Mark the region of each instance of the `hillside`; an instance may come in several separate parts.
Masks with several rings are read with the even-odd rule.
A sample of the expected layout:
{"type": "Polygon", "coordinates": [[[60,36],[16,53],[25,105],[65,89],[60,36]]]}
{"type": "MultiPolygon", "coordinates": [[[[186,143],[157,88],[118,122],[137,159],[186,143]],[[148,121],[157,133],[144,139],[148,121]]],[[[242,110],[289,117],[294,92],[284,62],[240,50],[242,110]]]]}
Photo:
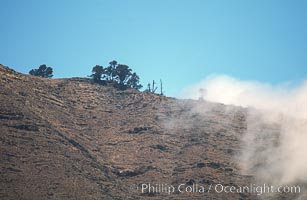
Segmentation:
{"type": "Polygon", "coordinates": [[[208,188],[211,184],[238,185],[247,185],[254,179],[250,176],[241,174],[234,158],[240,150],[240,137],[245,129],[245,109],[210,103],[205,101],[181,100],[138,91],[132,89],[123,91],[115,89],[110,86],[103,86],[92,84],[85,78],[55,79],[46,79],[21,74],[1,65],[0,70],[0,99],[1,103],[0,112],[0,150],[1,154],[0,173],[0,199],[188,199],[256,199],[257,195],[241,194],[228,194],[212,192],[201,193],[177,192],[170,194],[165,192],[155,193],[140,193],[141,184],[145,183],[171,185],[187,184],[186,186],[198,184],[208,188]]]}

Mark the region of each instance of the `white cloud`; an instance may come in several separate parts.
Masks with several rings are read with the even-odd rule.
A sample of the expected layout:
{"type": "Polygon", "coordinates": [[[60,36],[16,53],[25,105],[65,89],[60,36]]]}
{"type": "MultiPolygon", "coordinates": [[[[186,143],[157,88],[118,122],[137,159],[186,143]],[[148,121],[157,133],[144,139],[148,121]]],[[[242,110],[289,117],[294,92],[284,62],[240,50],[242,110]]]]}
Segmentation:
{"type": "Polygon", "coordinates": [[[247,128],[246,132],[242,139],[242,153],[237,160],[245,173],[252,173],[257,177],[259,181],[264,181],[276,184],[301,183],[307,183],[307,81],[298,86],[294,87],[289,83],[274,85],[253,81],[244,81],[223,75],[218,76],[212,76],[197,84],[191,86],[184,89],[179,98],[186,98],[197,99],[202,98],[208,101],[247,107],[253,107],[246,118],[247,128]],[[262,128],[266,125],[270,128],[262,128]]]}
{"type": "Polygon", "coordinates": [[[294,88],[288,83],[280,84],[274,86],[270,84],[253,81],[244,81],[223,75],[218,76],[211,76],[200,83],[191,86],[184,89],[179,98],[187,98],[196,99],[203,98],[208,101],[247,107],[254,107],[258,109],[272,110],[296,117],[303,118],[307,118],[307,82],[306,82],[299,86],[294,88]]]}

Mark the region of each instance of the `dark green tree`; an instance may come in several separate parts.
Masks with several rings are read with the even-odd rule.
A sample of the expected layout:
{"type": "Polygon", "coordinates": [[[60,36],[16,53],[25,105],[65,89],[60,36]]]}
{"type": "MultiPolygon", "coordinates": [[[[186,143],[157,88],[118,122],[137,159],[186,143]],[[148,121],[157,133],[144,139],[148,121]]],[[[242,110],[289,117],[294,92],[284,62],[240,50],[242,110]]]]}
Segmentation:
{"type": "Polygon", "coordinates": [[[129,88],[133,88],[138,90],[142,88],[142,85],[140,84],[139,83],[140,78],[139,77],[136,73],[132,73],[132,74],[128,81],[127,80],[127,85],[129,88]]]}
{"type": "Polygon", "coordinates": [[[97,65],[92,68],[92,72],[91,76],[93,80],[94,83],[101,83],[101,79],[103,74],[105,73],[105,68],[104,70],[103,66],[97,65]]]}
{"type": "Polygon", "coordinates": [[[119,64],[114,60],[109,63],[110,64],[107,68],[103,68],[102,66],[97,65],[92,69],[92,73],[91,77],[92,77],[94,83],[105,84],[112,83],[113,86],[118,88],[120,89],[124,89],[131,88],[138,89],[142,88],[142,85],[138,83],[140,79],[139,76],[135,73],[133,73],[129,66],[121,64],[119,64]]]}
{"type": "Polygon", "coordinates": [[[118,64],[117,61],[113,60],[114,61],[109,62],[109,66],[106,68],[105,72],[105,76],[104,78],[108,81],[114,81],[116,74],[115,75],[116,68],[118,64]]]}
{"type": "Polygon", "coordinates": [[[53,71],[52,67],[48,67],[44,64],[43,64],[37,69],[33,69],[29,71],[29,74],[35,76],[39,76],[45,78],[49,78],[53,77],[53,71]]]}
{"type": "Polygon", "coordinates": [[[115,78],[120,86],[126,86],[128,81],[130,78],[132,74],[131,70],[127,65],[119,64],[116,66],[115,73],[115,78]]]}

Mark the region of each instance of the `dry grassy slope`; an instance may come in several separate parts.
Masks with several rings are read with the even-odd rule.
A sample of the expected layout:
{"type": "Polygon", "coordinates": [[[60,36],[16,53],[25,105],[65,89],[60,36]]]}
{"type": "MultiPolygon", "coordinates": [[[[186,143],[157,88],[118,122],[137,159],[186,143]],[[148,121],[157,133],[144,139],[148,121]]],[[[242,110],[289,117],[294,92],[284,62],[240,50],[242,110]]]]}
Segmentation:
{"type": "MultiPolygon", "coordinates": [[[[134,90],[119,91],[111,87],[95,85],[82,78],[60,79],[46,79],[20,74],[0,65],[0,145],[1,160],[0,165],[0,199],[188,199],[202,199],[206,198],[221,199],[227,197],[220,194],[177,193],[172,195],[160,194],[143,194],[129,189],[132,184],[151,183],[178,184],[182,183],[208,185],[212,183],[220,183],[234,185],[247,184],[250,178],[240,175],[232,155],[238,151],[239,145],[238,139],[244,130],[244,115],[242,110],[221,105],[198,101],[178,100],[157,95],[139,92],[134,90]],[[196,111],[209,108],[210,112],[200,113],[196,111]]],[[[226,199],[247,199],[253,197],[239,194],[229,194],[226,199]]]]}

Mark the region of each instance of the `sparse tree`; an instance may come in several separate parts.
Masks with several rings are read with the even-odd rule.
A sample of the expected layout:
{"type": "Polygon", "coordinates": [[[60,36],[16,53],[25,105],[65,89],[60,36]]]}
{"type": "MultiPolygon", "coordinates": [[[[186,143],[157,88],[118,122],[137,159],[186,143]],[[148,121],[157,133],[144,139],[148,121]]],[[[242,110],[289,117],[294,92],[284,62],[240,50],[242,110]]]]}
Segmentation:
{"type": "Polygon", "coordinates": [[[44,64],[43,64],[37,69],[33,69],[29,71],[29,74],[35,76],[39,76],[45,78],[49,78],[53,77],[53,71],[52,67],[48,67],[44,64]]]}

